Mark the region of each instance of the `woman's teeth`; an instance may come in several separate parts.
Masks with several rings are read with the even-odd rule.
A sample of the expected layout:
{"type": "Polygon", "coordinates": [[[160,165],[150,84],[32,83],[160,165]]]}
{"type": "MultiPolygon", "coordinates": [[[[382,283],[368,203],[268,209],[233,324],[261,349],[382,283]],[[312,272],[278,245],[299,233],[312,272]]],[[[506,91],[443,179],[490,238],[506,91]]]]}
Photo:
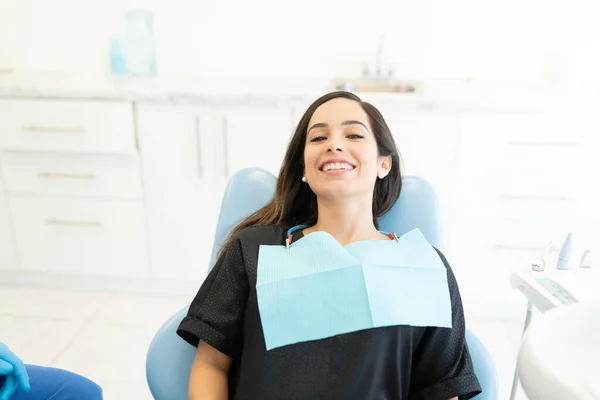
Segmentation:
{"type": "Polygon", "coordinates": [[[347,170],[351,170],[355,167],[347,163],[328,163],[330,164],[326,164],[323,168],[323,171],[336,170],[344,169],[347,170]]]}

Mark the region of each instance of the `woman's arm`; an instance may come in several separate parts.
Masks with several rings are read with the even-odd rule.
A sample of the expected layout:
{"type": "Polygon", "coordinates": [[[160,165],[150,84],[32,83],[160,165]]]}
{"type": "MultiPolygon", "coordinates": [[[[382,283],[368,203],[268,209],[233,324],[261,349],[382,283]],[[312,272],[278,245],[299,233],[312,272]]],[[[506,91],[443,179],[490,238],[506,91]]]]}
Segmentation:
{"type": "Polygon", "coordinates": [[[198,348],[190,373],[188,384],[188,396],[190,400],[227,400],[229,395],[228,390],[228,375],[232,364],[241,357],[244,313],[250,289],[244,263],[244,256],[239,238],[236,238],[219,258],[215,266],[208,275],[191,304],[186,317],[184,317],[177,330],[177,334],[187,342],[198,348]]]}
{"type": "Polygon", "coordinates": [[[210,346],[204,342],[200,342],[192,367],[188,387],[188,392],[189,400],[228,400],[228,376],[231,363],[231,358],[210,346]]]}
{"type": "Polygon", "coordinates": [[[481,387],[475,374],[471,359],[466,342],[466,331],[464,313],[459,288],[452,270],[443,254],[437,251],[447,270],[447,278],[452,310],[452,328],[438,327],[426,327],[418,345],[413,355],[409,396],[410,400],[448,399],[453,400],[466,400],[474,397],[481,392],[481,387]]]}

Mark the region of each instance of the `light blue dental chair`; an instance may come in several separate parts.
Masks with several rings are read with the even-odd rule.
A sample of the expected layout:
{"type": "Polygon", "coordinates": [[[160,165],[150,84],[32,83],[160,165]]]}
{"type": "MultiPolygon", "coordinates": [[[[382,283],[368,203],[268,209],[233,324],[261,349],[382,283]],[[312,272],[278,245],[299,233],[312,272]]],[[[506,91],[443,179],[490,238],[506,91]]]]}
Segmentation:
{"type": "MultiPolygon", "coordinates": [[[[176,335],[177,327],[187,312],[187,307],[174,314],[159,330],[149,348],[146,361],[146,372],[148,384],[155,400],[188,400],[187,391],[190,369],[197,349],[176,335]]],[[[400,197],[392,209],[379,220],[381,230],[394,232],[400,235],[418,227],[433,245],[443,251],[438,201],[434,190],[428,182],[418,177],[404,177],[402,191],[400,197]]],[[[246,169],[238,172],[230,180],[223,198],[214,241],[210,264],[211,269],[215,263],[217,252],[224,242],[227,236],[240,221],[269,202],[275,194],[276,178],[270,173],[260,169],[246,169]]],[[[474,365],[475,371],[483,390],[482,394],[476,397],[477,400],[498,400],[498,379],[495,365],[489,353],[477,337],[467,330],[466,340],[474,365]]]]}

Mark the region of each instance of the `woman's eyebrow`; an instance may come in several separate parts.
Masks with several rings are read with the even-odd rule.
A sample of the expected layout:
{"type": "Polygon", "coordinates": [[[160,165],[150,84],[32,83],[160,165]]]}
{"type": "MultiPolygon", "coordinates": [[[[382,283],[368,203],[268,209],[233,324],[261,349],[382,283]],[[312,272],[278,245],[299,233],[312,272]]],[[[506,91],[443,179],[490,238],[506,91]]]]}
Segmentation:
{"type": "Polygon", "coordinates": [[[328,127],[328,124],[324,123],[317,123],[313,125],[308,129],[307,134],[310,133],[311,130],[317,128],[324,128],[328,127]]]}
{"type": "Polygon", "coordinates": [[[352,125],[356,124],[361,125],[368,131],[369,131],[368,127],[363,123],[359,121],[355,120],[349,120],[342,122],[342,125],[352,125]]]}
{"type": "MultiPolygon", "coordinates": [[[[345,126],[349,125],[353,125],[357,124],[362,126],[368,131],[369,131],[368,127],[363,123],[359,121],[355,120],[349,120],[341,122],[343,123],[341,124],[345,126]]],[[[313,129],[318,128],[325,128],[329,126],[327,123],[317,123],[313,125],[308,129],[307,134],[313,129]]]]}

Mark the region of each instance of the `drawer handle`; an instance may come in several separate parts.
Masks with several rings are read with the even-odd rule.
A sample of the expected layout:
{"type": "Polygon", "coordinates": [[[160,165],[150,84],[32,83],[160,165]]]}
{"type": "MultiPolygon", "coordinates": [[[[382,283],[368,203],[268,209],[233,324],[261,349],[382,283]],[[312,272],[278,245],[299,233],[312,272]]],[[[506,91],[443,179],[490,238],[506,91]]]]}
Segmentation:
{"type": "Polygon", "coordinates": [[[194,127],[196,139],[197,164],[198,174],[199,178],[203,178],[203,166],[202,149],[201,130],[200,126],[201,122],[199,117],[197,115],[194,120],[194,127]]]}
{"type": "Polygon", "coordinates": [[[222,130],[223,146],[223,153],[222,155],[223,159],[224,171],[225,179],[229,179],[229,161],[228,157],[229,153],[228,146],[228,121],[226,117],[223,117],[222,122],[222,126],[223,132],[222,130]]]}
{"type": "Polygon", "coordinates": [[[549,147],[553,146],[558,147],[580,147],[583,143],[572,141],[530,141],[514,140],[507,143],[510,146],[532,146],[549,147]]]}
{"type": "Polygon", "coordinates": [[[504,193],[500,195],[501,198],[511,200],[523,200],[546,201],[556,201],[571,202],[575,199],[569,197],[561,196],[542,195],[512,194],[508,193],[504,193]]]}
{"type": "Polygon", "coordinates": [[[96,178],[96,174],[74,173],[68,173],[46,172],[41,172],[36,175],[40,178],[47,179],[74,179],[87,180],[91,180],[96,178]]]}
{"type": "Polygon", "coordinates": [[[24,132],[35,133],[69,133],[84,134],[86,130],[82,127],[69,127],[47,126],[23,126],[22,129],[24,132]]]}
{"type": "Polygon", "coordinates": [[[72,220],[52,219],[48,219],[44,222],[48,225],[63,226],[86,227],[93,228],[102,226],[101,222],[97,221],[80,221],[72,220]]]}

